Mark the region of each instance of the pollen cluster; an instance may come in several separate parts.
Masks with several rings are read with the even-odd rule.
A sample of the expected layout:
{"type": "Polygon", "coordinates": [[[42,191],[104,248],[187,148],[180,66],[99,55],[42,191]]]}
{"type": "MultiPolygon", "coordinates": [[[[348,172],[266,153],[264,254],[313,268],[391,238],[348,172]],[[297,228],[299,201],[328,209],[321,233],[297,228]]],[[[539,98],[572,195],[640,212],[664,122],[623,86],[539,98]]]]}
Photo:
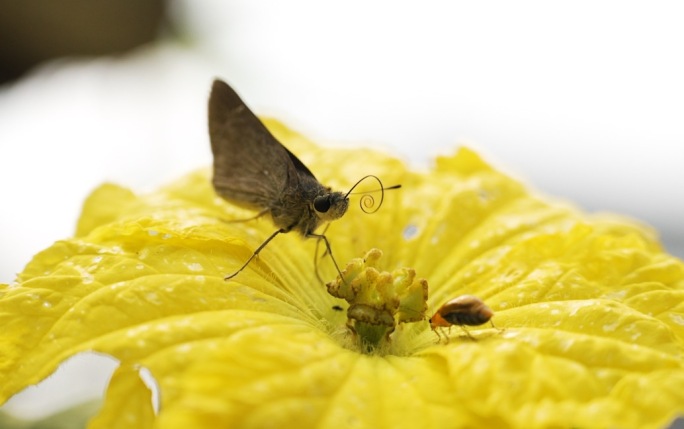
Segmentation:
{"type": "Polygon", "coordinates": [[[342,272],[342,276],[327,284],[327,290],[332,296],[346,300],[350,304],[347,311],[347,326],[363,343],[374,347],[382,341],[387,341],[398,324],[424,320],[427,309],[428,284],[425,279],[416,277],[416,271],[411,268],[401,268],[390,272],[378,270],[377,265],[383,251],[373,248],[362,258],[353,258],[342,272]]]}

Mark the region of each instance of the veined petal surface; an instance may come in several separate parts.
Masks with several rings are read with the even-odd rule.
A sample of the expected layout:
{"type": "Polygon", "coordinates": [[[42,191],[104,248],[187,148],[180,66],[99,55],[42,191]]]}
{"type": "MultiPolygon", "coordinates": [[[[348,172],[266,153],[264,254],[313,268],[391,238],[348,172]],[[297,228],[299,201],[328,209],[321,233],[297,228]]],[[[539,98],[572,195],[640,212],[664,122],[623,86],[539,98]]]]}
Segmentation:
{"type": "MultiPolygon", "coordinates": [[[[426,321],[399,325],[385,354],[365,354],[349,345],[345,314],[333,308],[342,301],[329,295],[314,273],[314,242],[289,233],[276,237],[244,271],[228,283],[222,279],[242,264],[275,227],[265,218],[243,223],[225,222],[254,215],[224,202],[212,192],[209,170],[197,171],[153,193],[143,196],[107,183],[88,197],[75,237],[58,242],[34,257],[14,284],[0,287],[0,402],[51,374],[66,358],[83,351],[106,353],[120,360],[101,411],[90,427],[221,428],[305,427],[320,428],[506,428],[595,427],[660,428],[684,413],[684,264],[663,251],[651,230],[613,216],[589,216],[564,203],[547,201],[489,165],[468,148],[438,159],[430,172],[414,172],[396,158],[371,150],[321,149],[273,120],[266,122],[276,136],[303,161],[324,184],[343,191],[367,174],[375,174],[387,185],[402,183],[402,189],[387,192],[379,212],[367,216],[355,205],[327,231],[336,259],[342,264],[375,248],[383,249],[382,268],[389,271],[408,266],[428,280],[430,313],[460,294],[476,295],[492,308],[497,330],[488,325],[470,329],[474,342],[454,326],[448,344],[438,344],[426,321]],[[143,367],[157,380],[160,402],[157,414],[152,407],[149,388],[138,378],[143,367]]],[[[317,263],[324,278],[333,279],[337,273],[326,256],[317,263]]]]}

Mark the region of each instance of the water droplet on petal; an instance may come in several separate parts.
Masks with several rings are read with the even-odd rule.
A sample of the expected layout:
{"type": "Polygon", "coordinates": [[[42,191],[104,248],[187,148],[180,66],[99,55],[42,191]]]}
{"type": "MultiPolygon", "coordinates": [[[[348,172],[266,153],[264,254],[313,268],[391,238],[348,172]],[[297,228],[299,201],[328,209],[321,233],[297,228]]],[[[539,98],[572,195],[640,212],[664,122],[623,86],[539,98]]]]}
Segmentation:
{"type": "Polygon", "coordinates": [[[186,265],[189,270],[197,272],[197,271],[201,271],[203,270],[203,266],[199,263],[195,262],[196,263],[190,263],[186,264],[186,265]]]}
{"type": "Polygon", "coordinates": [[[415,237],[418,233],[418,228],[416,225],[410,224],[404,228],[403,232],[403,236],[405,240],[409,240],[415,237]]]}
{"type": "Polygon", "coordinates": [[[669,314],[670,319],[675,323],[681,326],[684,326],[684,317],[680,314],[670,313],[672,314],[669,314]]]}

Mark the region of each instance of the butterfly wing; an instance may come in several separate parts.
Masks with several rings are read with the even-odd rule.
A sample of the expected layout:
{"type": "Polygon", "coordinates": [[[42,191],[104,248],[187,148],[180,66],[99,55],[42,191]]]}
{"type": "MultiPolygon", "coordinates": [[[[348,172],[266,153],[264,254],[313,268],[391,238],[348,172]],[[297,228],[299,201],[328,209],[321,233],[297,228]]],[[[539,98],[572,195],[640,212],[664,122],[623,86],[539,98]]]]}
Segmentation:
{"type": "Polygon", "coordinates": [[[309,170],[275,138],[249,109],[229,85],[217,79],[213,84],[209,101],[209,126],[211,145],[214,158],[214,171],[213,184],[218,194],[224,198],[239,205],[258,210],[268,209],[287,189],[297,189],[299,181],[298,171],[313,176],[309,170]]]}

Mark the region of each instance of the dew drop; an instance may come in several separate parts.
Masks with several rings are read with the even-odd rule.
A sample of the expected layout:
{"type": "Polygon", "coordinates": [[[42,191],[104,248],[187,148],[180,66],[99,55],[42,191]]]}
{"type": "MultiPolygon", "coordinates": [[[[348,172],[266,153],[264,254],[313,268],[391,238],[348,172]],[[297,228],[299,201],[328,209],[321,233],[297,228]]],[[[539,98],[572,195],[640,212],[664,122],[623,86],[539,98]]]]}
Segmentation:
{"type": "Polygon", "coordinates": [[[182,344],[175,349],[176,352],[183,353],[187,353],[191,351],[192,351],[192,346],[186,343],[187,344],[182,344]]]}
{"type": "Polygon", "coordinates": [[[148,292],[146,295],[146,299],[150,302],[156,304],[161,304],[161,302],[157,293],[155,292],[148,292]]]}
{"type": "Polygon", "coordinates": [[[566,339],[559,344],[560,349],[564,352],[566,352],[573,346],[574,342],[574,340],[572,339],[566,339]]]}
{"type": "Polygon", "coordinates": [[[171,326],[167,323],[158,323],[156,327],[157,331],[164,332],[170,332],[171,330],[171,326]]]}
{"type": "Polygon", "coordinates": [[[684,318],[681,314],[671,313],[670,312],[669,316],[672,321],[677,324],[681,326],[684,326],[684,318]]]}
{"type": "Polygon", "coordinates": [[[415,237],[418,233],[418,228],[416,225],[410,224],[404,228],[403,232],[403,236],[405,240],[409,240],[415,237]]]}
{"type": "Polygon", "coordinates": [[[623,300],[626,296],[627,292],[627,290],[620,290],[622,291],[612,292],[604,295],[603,297],[609,299],[617,300],[619,301],[623,300]]]}
{"type": "Polygon", "coordinates": [[[618,326],[618,322],[613,322],[615,323],[603,325],[603,328],[602,328],[604,332],[612,332],[616,330],[618,326]]]}
{"type": "Polygon", "coordinates": [[[196,263],[192,263],[186,264],[186,265],[189,270],[197,272],[197,271],[201,271],[203,270],[203,266],[199,263],[195,262],[196,263]]]}
{"type": "Polygon", "coordinates": [[[569,316],[574,316],[583,308],[591,306],[592,304],[591,302],[581,301],[577,301],[568,304],[568,307],[573,309],[572,310],[569,314],[569,316]]]}

